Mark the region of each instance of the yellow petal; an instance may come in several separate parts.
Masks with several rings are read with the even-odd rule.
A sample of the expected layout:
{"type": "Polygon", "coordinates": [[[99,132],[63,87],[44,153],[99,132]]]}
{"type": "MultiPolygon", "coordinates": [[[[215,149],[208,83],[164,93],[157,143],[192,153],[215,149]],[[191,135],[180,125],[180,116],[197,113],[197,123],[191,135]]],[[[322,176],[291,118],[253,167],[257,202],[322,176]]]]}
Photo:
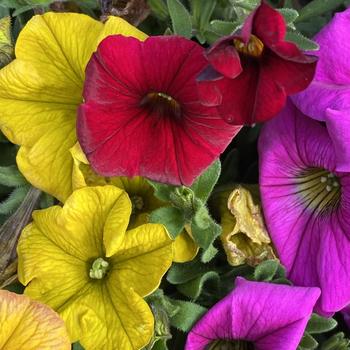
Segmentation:
{"type": "Polygon", "coordinates": [[[254,204],[251,193],[245,188],[239,186],[232,191],[229,196],[226,209],[222,210],[221,223],[223,231],[221,238],[229,263],[234,266],[246,263],[253,265],[257,264],[261,261],[268,258],[275,258],[272,247],[268,244],[271,242],[263,221],[260,207],[254,204]]]}
{"type": "Polygon", "coordinates": [[[47,349],[58,350],[69,350],[71,347],[70,341],[62,319],[52,310],[48,307],[42,304],[32,300],[23,295],[18,295],[4,290],[0,290],[0,349],[13,350],[25,349],[28,350],[47,349]]]}
{"type": "Polygon", "coordinates": [[[26,178],[35,186],[55,196],[63,202],[72,191],[72,171],[73,163],[69,150],[76,142],[75,128],[76,110],[82,99],[82,90],[86,64],[100,41],[105,37],[111,34],[131,35],[143,39],[145,35],[123,20],[118,18],[110,18],[105,25],[83,14],[63,13],[47,13],[41,16],[34,16],[27,24],[20,34],[16,44],[16,59],[0,71],[0,128],[11,141],[21,146],[17,159],[19,168],[26,178]]]}
{"type": "Polygon", "coordinates": [[[144,296],[148,295],[158,288],[162,277],[170,267],[173,259],[173,244],[164,226],[159,224],[145,224],[127,232],[116,253],[112,258],[113,268],[111,275],[112,278],[118,281],[118,285],[124,285],[133,288],[139,295],[144,296]]]}
{"type": "Polygon", "coordinates": [[[181,234],[177,236],[174,242],[174,262],[181,263],[187,262],[193,260],[197,254],[199,249],[198,245],[195,243],[191,236],[188,232],[190,232],[190,227],[185,227],[185,228],[181,234]]]}

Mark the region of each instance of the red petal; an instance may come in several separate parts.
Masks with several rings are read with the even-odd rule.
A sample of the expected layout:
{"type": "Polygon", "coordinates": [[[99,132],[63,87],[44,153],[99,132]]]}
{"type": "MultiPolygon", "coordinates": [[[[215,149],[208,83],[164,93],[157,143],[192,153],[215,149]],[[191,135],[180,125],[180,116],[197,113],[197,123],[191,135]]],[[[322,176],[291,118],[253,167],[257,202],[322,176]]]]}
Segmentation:
{"type": "Polygon", "coordinates": [[[264,2],[257,8],[254,16],[253,23],[253,28],[252,33],[258,37],[264,44],[269,47],[279,42],[284,40],[286,33],[286,24],[284,19],[282,15],[276,10],[264,2]]]}
{"type": "Polygon", "coordinates": [[[209,62],[216,71],[220,73],[224,76],[232,79],[238,76],[242,72],[242,68],[239,55],[234,47],[233,43],[233,39],[229,40],[225,40],[209,49],[206,54],[207,58],[209,62]]]}
{"type": "Polygon", "coordinates": [[[144,176],[152,179],[177,185],[182,184],[188,185],[217,158],[240,129],[239,127],[228,126],[218,115],[216,109],[203,106],[199,104],[195,78],[206,64],[201,46],[192,41],[178,37],[152,37],[143,42],[120,36],[111,36],[104,40],[88,65],[84,91],[85,103],[79,107],[77,126],[78,139],[93,168],[101,175],[110,176],[144,176]],[[181,118],[176,118],[172,115],[161,115],[158,108],[153,109],[141,103],[148,94],[158,92],[168,94],[180,104],[181,118]]]}

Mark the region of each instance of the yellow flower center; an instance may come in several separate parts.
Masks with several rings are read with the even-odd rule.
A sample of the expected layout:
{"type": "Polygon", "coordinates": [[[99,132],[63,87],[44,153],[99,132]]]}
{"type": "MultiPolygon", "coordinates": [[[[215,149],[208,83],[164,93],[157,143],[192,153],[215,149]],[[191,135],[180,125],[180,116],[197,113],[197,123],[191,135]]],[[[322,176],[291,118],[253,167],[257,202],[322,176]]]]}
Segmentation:
{"type": "Polygon", "coordinates": [[[235,47],[237,51],[246,55],[254,57],[260,57],[262,54],[264,49],[264,45],[262,41],[257,37],[255,35],[251,35],[249,40],[246,44],[242,41],[239,39],[234,39],[233,42],[235,47]]]}
{"type": "Polygon", "coordinates": [[[341,195],[341,186],[338,178],[331,172],[324,169],[316,168],[310,168],[298,176],[297,181],[298,194],[302,196],[305,205],[310,208],[319,211],[324,212],[338,207],[341,195]]]}
{"type": "Polygon", "coordinates": [[[109,264],[109,263],[102,258],[98,258],[94,260],[94,261],[89,272],[89,275],[91,279],[103,279],[107,273],[108,272],[109,264]]]}
{"type": "Polygon", "coordinates": [[[145,106],[153,112],[157,113],[161,116],[170,117],[174,119],[179,119],[181,116],[181,109],[180,105],[174,98],[167,94],[162,92],[152,92],[145,95],[140,104],[141,107],[145,106]]]}

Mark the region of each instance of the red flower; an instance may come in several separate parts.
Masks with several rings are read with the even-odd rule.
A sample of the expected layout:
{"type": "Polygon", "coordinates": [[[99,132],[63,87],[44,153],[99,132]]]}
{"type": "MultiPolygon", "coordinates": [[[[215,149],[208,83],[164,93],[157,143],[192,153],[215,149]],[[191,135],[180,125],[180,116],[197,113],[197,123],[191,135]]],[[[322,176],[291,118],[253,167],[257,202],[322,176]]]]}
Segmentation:
{"type": "Polygon", "coordinates": [[[117,35],[108,37],[102,41],[87,67],[84,94],[85,101],[79,108],[77,127],[78,138],[83,150],[95,171],[103,176],[129,176],[140,175],[158,181],[177,185],[181,184],[190,185],[198,175],[214,161],[238,132],[240,127],[228,126],[219,116],[216,108],[204,106],[199,101],[196,86],[196,78],[206,64],[202,47],[194,42],[183,38],[174,36],[152,37],[143,42],[134,38],[117,35]]]}
{"type": "Polygon", "coordinates": [[[275,116],[284,106],[288,95],[302,91],[309,85],[314,75],[317,57],[304,55],[294,43],[284,41],[286,30],[285,22],[282,15],[276,10],[263,2],[260,6],[248,17],[240,33],[222,38],[207,51],[206,56],[210,65],[201,73],[198,79],[199,93],[203,104],[210,106],[218,105],[222,116],[228,123],[239,125],[265,121],[275,116]]]}

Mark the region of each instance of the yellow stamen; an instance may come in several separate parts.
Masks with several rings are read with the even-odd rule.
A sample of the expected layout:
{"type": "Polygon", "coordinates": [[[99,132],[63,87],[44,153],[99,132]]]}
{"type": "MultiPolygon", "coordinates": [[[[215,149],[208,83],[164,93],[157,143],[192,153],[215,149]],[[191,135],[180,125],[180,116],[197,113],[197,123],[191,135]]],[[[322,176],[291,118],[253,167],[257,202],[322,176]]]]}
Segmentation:
{"type": "Polygon", "coordinates": [[[257,37],[255,35],[251,35],[249,40],[246,44],[242,41],[239,39],[234,39],[233,42],[235,47],[237,51],[246,55],[254,57],[259,57],[261,56],[264,49],[264,45],[262,41],[257,37]]]}

